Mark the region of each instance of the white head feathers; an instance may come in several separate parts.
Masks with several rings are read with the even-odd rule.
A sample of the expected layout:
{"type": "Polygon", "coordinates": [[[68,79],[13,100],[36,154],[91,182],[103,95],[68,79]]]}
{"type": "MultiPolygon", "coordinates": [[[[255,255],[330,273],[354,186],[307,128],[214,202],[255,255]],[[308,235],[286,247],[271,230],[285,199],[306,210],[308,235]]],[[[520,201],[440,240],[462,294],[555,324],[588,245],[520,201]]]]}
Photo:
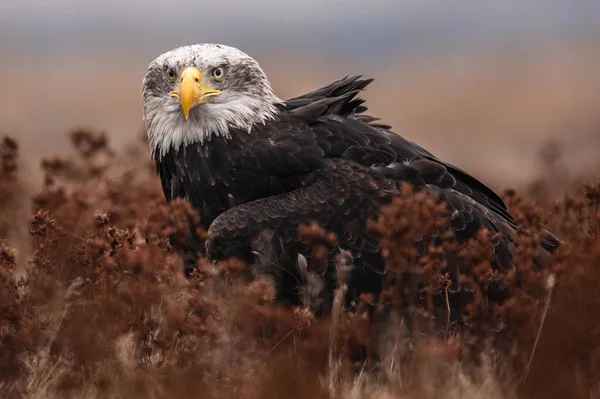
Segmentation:
{"type": "Polygon", "coordinates": [[[142,83],[143,116],[151,149],[155,157],[160,158],[171,149],[177,149],[182,145],[209,140],[213,135],[229,137],[231,129],[243,129],[249,131],[254,124],[261,123],[273,118],[277,111],[276,104],[282,102],[273,92],[267,77],[255,60],[236,48],[214,44],[200,44],[177,48],[161,55],[151,62],[142,83]],[[170,80],[168,74],[173,72],[177,77],[188,66],[196,67],[202,75],[203,82],[207,82],[213,88],[221,91],[220,95],[211,97],[209,101],[191,109],[188,120],[185,119],[179,100],[169,94],[178,83],[178,79],[170,80]],[[211,73],[218,67],[223,67],[225,74],[218,81],[212,78],[211,73]]]}

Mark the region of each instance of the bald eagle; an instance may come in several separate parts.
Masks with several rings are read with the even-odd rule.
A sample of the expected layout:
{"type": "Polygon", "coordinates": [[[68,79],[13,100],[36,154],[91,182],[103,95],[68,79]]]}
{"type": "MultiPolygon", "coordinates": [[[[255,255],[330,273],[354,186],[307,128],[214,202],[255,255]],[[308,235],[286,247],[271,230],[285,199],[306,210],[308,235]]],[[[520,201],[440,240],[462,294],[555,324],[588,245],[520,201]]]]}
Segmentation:
{"type": "MultiPolygon", "coordinates": [[[[492,267],[501,270],[512,270],[512,239],[517,223],[497,194],[475,178],[457,167],[443,161],[413,142],[407,140],[365,113],[364,101],[356,96],[373,81],[357,76],[343,78],[299,97],[283,100],[275,94],[266,75],[255,60],[238,49],[219,44],[200,44],[176,48],[161,55],[151,62],[142,84],[143,116],[151,151],[166,199],[186,198],[200,213],[202,226],[209,231],[204,253],[214,261],[234,256],[255,264],[266,257],[274,266],[269,269],[276,276],[280,295],[294,301],[297,296],[302,264],[312,253],[298,238],[298,226],[315,221],[338,238],[338,250],[351,254],[353,262],[348,294],[351,299],[364,292],[381,293],[385,270],[380,240],[367,226],[368,221],[377,218],[380,208],[397,196],[403,183],[409,182],[416,188],[437,194],[446,205],[451,220],[447,228],[453,230],[458,241],[464,243],[484,227],[503,236],[496,244],[492,267]]],[[[555,251],[558,240],[548,232],[540,242],[544,251],[555,251]]],[[[335,271],[329,270],[324,284],[326,292],[335,286],[335,271]]],[[[458,273],[453,273],[455,292],[460,289],[458,273]]]]}

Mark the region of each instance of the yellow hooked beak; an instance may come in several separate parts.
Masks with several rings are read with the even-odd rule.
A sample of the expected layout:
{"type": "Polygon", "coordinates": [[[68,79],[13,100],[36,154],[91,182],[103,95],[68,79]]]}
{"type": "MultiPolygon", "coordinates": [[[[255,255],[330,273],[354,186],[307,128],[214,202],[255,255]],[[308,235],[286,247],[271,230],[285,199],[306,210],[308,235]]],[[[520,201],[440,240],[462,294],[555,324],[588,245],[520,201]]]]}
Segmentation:
{"type": "Polygon", "coordinates": [[[190,110],[197,106],[207,102],[210,97],[219,95],[222,91],[213,89],[207,85],[203,84],[201,73],[196,67],[188,67],[181,73],[179,86],[168,94],[171,96],[179,99],[184,115],[185,119],[188,120],[190,110]]]}

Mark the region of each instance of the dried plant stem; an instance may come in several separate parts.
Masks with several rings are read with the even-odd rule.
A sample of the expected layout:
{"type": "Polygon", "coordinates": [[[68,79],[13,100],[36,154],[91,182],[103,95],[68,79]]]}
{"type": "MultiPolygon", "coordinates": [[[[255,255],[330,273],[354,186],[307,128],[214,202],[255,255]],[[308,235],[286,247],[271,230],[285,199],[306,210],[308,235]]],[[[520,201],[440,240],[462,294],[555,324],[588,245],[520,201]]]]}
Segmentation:
{"type": "Polygon", "coordinates": [[[546,286],[547,292],[544,310],[542,316],[540,324],[530,357],[524,373],[523,381],[526,381],[533,359],[539,340],[545,321],[546,316],[548,311],[555,283],[555,278],[553,274],[550,274],[547,279],[546,286]]]}
{"type": "Polygon", "coordinates": [[[448,291],[449,290],[445,289],[445,297],[447,314],[446,329],[446,334],[445,336],[447,340],[450,328],[451,316],[451,312],[449,300],[448,291]]]}
{"type": "Polygon", "coordinates": [[[331,316],[331,325],[329,335],[328,371],[328,386],[330,398],[335,398],[340,366],[340,362],[338,358],[339,354],[337,353],[336,336],[337,327],[343,310],[343,295],[345,286],[341,285],[335,291],[331,316]]]}

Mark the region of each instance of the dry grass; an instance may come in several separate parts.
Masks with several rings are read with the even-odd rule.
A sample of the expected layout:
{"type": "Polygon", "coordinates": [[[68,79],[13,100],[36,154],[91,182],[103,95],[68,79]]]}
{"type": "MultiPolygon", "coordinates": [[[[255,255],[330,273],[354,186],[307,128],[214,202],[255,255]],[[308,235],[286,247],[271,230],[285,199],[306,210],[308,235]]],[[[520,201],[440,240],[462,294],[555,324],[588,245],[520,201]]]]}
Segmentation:
{"type": "MultiPolygon", "coordinates": [[[[599,392],[600,300],[596,292],[600,269],[600,185],[569,180],[570,189],[555,202],[528,194],[521,198],[513,189],[505,192],[506,199],[523,225],[534,231],[547,226],[566,242],[551,260],[547,270],[536,270],[532,256],[540,237],[520,231],[516,236],[518,273],[502,275],[489,271],[491,236],[485,232],[460,250],[449,235],[443,248],[429,248],[426,256],[417,261],[407,238],[440,228],[440,209],[434,200],[405,190],[372,227],[382,232],[389,271],[384,297],[396,305],[387,313],[367,295],[353,309],[346,309],[342,301],[349,264],[343,256],[337,260],[338,284],[333,300],[333,310],[327,318],[314,316],[309,295],[304,308],[291,308],[277,301],[269,275],[249,283],[243,276],[246,265],[235,262],[214,265],[201,258],[191,279],[183,277],[183,259],[174,251],[172,237],[189,230],[189,222],[197,224],[200,217],[182,200],[167,206],[144,148],[115,154],[102,133],[78,130],[71,135],[77,157],[45,159],[41,164],[45,176],[43,189],[35,195],[28,223],[32,246],[22,265],[6,240],[0,246],[0,389],[3,397],[132,397],[357,398],[502,398],[595,397],[599,392]],[[458,326],[433,316],[434,294],[447,291],[447,277],[441,274],[440,255],[462,257],[465,276],[461,283],[473,292],[464,325],[458,326]],[[512,294],[502,305],[487,304],[485,293],[493,279],[512,294]],[[445,326],[443,334],[421,334],[437,322],[445,326]],[[552,292],[547,282],[556,279],[552,292]]],[[[10,216],[21,206],[16,142],[6,139],[1,146],[0,191],[2,202],[0,237],[5,238],[23,221],[10,216]]],[[[317,226],[307,226],[302,233],[313,246],[328,246],[329,236],[317,226]]],[[[542,176],[535,184],[546,188],[552,176],[542,176]]],[[[203,240],[205,232],[197,228],[191,232],[203,240]]],[[[306,277],[315,266],[308,264],[306,277]]]]}

